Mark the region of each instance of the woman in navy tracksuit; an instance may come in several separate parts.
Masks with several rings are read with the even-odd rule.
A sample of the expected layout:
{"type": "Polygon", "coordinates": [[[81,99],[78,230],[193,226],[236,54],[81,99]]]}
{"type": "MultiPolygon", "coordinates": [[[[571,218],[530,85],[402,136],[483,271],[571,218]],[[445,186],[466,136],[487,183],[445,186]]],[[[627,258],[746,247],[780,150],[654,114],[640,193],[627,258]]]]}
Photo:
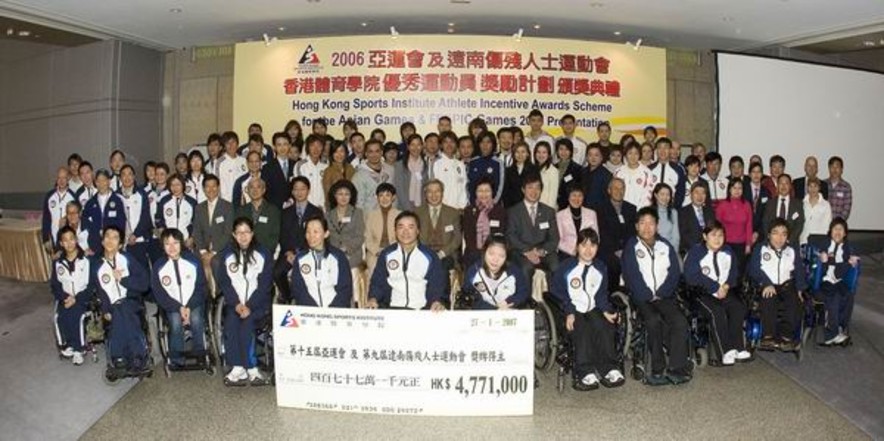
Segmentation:
{"type": "Polygon", "coordinates": [[[148,248],[152,235],[153,224],[150,215],[150,202],[146,193],[136,185],[134,168],[127,164],[122,166],[120,174],[121,187],[117,192],[122,201],[126,218],[126,227],[125,250],[141,263],[145,268],[149,268],[148,248]]]}
{"type": "Polygon", "coordinates": [[[269,311],[272,302],[271,293],[273,256],[257,242],[254,233],[254,225],[250,218],[240,217],[233,222],[233,241],[220,253],[214,259],[213,271],[218,287],[224,298],[226,306],[223,328],[225,339],[225,355],[227,363],[233,368],[225,378],[226,384],[239,385],[247,381],[256,382],[263,382],[265,377],[258,371],[255,349],[255,340],[256,328],[269,311]]]}
{"type": "Polygon", "coordinates": [[[565,328],[570,334],[575,351],[574,370],[575,376],[573,387],[581,391],[597,389],[600,383],[606,387],[617,387],[625,383],[625,378],[620,370],[616,354],[616,321],[620,318],[609,300],[607,268],[601,260],[596,259],[600,237],[595,230],[588,228],[580,231],[577,236],[576,256],[565,261],[557,269],[552,280],[551,294],[555,297],[565,314],[565,328]]]}
{"type": "Polygon", "coordinates": [[[848,228],[847,222],[839,217],[832,221],[829,230],[829,238],[821,250],[820,257],[820,262],[823,266],[822,270],[821,293],[826,307],[825,340],[824,345],[828,346],[846,343],[849,338],[848,327],[853,307],[854,295],[850,272],[859,265],[859,257],[854,254],[852,248],[847,240],[848,228]]]}
{"type": "MultiPolygon", "coordinates": [[[[126,232],[126,216],[125,207],[121,198],[110,189],[111,174],[107,170],[101,169],[96,172],[95,182],[97,193],[85,203],[82,216],[88,228],[89,248],[95,251],[102,249],[102,238],[106,227],[115,227],[121,232],[126,232]]],[[[121,240],[125,240],[125,236],[121,236],[121,240]]],[[[121,242],[121,246],[126,245],[121,242]]]]}
{"type": "Polygon", "coordinates": [[[468,165],[468,192],[470,204],[474,204],[476,199],[476,189],[480,180],[484,177],[492,182],[492,187],[494,198],[494,203],[500,201],[503,190],[505,172],[505,168],[503,164],[496,156],[497,148],[497,142],[494,134],[484,130],[476,139],[478,146],[479,155],[471,160],[468,165]]]}
{"type": "Polygon", "coordinates": [[[56,302],[55,318],[56,322],[56,336],[59,347],[64,349],[60,353],[67,358],[71,358],[74,365],[79,365],[83,363],[83,353],[86,343],[84,331],[84,320],[91,300],[94,294],[94,286],[90,277],[90,259],[86,257],[83,251],[78,244],[77,232],[69,226],[63,226],[57,234],[57,242],[61,248],[63,254],[53,262],[50,286],[56,302]]]}
{"type": "Polygon", "coordinates": [[[327,221],[324,217],[317,216],[306,220],[305,227],[306,241],[308,248],[299,252],[294,260],[291,281],[291,296],[295,305],[325,307],[346,308],[350,307],[353,296],[353,285],[349,262],[345,254],[340,250],[327,244],[329,233],[327,221]]]}
{"type": "Polygon", "coordinates": [[[205,353],[205,329],[207,289],[206,276],[202,265],[198,258],[184,248],[184,238],[178,229],[165,229],[160,239],[166,255],[155,262],[152,270],[151,291],[158,304],[166,314],[169,330],[169,361],[172,368],[182,367],[185,363],[185,329],[189,327],[192,337],[192,348],[190,355],[201,359],[205,353]]]}
{"type": "Polygon", "coordinates": [[[102,238],[103,252],[96,256],[91,268],[91,282],[96,288],[104,316],[109,325],[108,352],[114,368],[124,369],[133,374],[143,372],[150,368],[145,335],[142,326],[142,317],[143,305],[140,297],[148,290],[148,273],[130,254],[121,251],[123,232],[115,226],[109,226],[104,229],[102,238]]]}
{"type": "Polygon", "coordinates": [[[515,265],[507,262],[507,245],[505,236],[501,233],[488,237],[481,253],[482,258],[470,266],[465,275],[461,290],[462,294],[472,294],[471,308],[486,310],[517,308],[525,303],[529,298],[531,289],[523,272],[515,265]]]}
{"type": "Polygon", "coordinates": [[[191,237],[193,229],[193,222],[198,201],[184,193],[184,180],[177,176],[172,176],[168,178],[169,194],[159,200],[157,206],[155,224],[158,229],[173,228],[178,229],[182,234],[187,244],[192,244],[193,241],[191,237]]]}
{"type": "Polygon", "coordinates": [[[739,260],[735,258],[732,249],[725,244],[725,231],[723,225],[714,219],[707,224],[703,232],[704,243],[694,245],[688,252],[684,266],[685,279],[688,286],[697,290],[700,309],[710,322],[713,342],[716,346],[716,354],[724,366],[732,365],[737,361],[742,362],[751,360],[751,354],[745,350],[743,338],[743,325],[747,310],[737,290],[730,292],[731,287],[736,287],[739,275],[739,260]]]}

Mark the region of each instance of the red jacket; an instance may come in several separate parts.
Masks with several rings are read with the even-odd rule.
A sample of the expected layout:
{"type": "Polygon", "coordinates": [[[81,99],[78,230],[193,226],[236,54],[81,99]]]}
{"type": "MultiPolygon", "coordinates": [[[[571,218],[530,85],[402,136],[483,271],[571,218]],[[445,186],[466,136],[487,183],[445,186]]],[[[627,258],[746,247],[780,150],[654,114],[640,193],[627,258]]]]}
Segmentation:
{"type": "MultiPolygon", "coordinates": [[[[736,199],[728,198],[730,199],[719,201],[715,208],[716,218],[722,223],[725,228],[726,238],[726,243],[731,243],[742,244],[751,243],[753,230],[753,215],[751,205],[742,198],[736,199]]],[[[743,250],[733,250],[739,252],[743,250]]]]}

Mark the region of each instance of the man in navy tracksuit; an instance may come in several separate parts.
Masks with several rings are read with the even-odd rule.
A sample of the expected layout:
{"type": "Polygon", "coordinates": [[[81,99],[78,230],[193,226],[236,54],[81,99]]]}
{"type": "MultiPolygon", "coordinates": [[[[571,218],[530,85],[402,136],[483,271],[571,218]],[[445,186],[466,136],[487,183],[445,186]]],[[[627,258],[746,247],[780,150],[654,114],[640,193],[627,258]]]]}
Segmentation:
{"type": "MultiPolygon", "coordinates": [[[[126,218],[125,205],[119,196],[111,191],[110,185],[111,173],[104,169],[96,171],[95,183],[97,192],[85,205],[82,216],[89,229],[89,249],[94,250],[101,250],[103,233],[107,227],[113,227],[122,232],[126,232],[126,218]]],[[[121,234],[121,241],[125,240],[125,235],[121,234]]],[[[122,241],[120,246],[125,245],[122,241]]]]}
{"type": "Polygon", "coordinates": [[[118,227],[109,226],[104,229],[102,238],[103,252],[96,256],[91,268],[91,282],[96,288],[105,320],[109,322],[108,352],[114,369],[120,374],[124,371],[133,374],[141,373],[150,368],[145,334],[142,328],[141,315],[144,308],[140,298],[148,289],[148,276],[146,271],[136,260],[126,253],[121,251],[123,232],[118,227]]]}
{"type": "Polygon", "coordinates": [[[170,365],[174,368],[185,366],[185,330],[189,327],[192,337],[192,349],[189,354],[201,359],[205,352],[205,309],[207,289],[206,276],[202,265],[198,258],[184,248],[183,234],[177,229],[171,228],[163,231],[160,239],[166,255],[154,263],[151,279],[151,291],[158,304],[166,314],[168,325],[170,365]]]}
{"type": "Polygon", "coordinates": [[[396,216],[395,223],[395,231],[397,242],[382,250],[378,257],[376,266],[370,282],[367,305],[371,309],[379,308],[410,309],[430,309],[434,311],[440,311],[445,309],[443,301],[448,292],[449,281],[436,254],[429,248],[418,242],[420,223],[416,213],[405,211],[396,216]]]}
{"type": "Polygon", "coordinates": [[[681,271],[677,253],[670,243],[657,236],[658,213],[654,207],[646,207],[638,211],[636,228],[637,236],[630,238],[624,246],[622,257],[622,273],[631,298],[637,309],[646,328],[648,345],[651,355],[651,372],[646,382],[651,385],[680,384],[689,381],[687,345],[687,320],[677,304],[677,286],[681,271]],[[664,377],[664,371],[667,365],[663,349],[664,341],[668,350],[668,371],[664,377]]]}

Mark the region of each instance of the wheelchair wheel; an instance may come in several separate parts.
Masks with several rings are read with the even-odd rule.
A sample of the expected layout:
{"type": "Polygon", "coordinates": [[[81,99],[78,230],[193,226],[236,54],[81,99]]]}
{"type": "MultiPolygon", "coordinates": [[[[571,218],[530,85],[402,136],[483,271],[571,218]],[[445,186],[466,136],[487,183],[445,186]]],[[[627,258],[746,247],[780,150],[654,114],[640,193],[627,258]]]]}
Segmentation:
{"type": "Polygon", "coordinates": [[[642,382],[643,384],[645,381],[645,370],[643,366],[639,364],[634,363],[631,370],[631,376],[633,380],[642,382]]]}
{"type": "Polygon", "coordinates": [[[542,371],[548,370],[553,363],[555,354],[555,349],[557,342],[557,332],[551,311],[548,305],[542,302],[537,302],[534,308],[535,314],[535,368],[542,371]]]}
{"type": "Polygon", "coordinates": [[[215,353],[216,371],[224,374],[224,356],[225,352],[224,348],[223,323],[224,306],[225,304],[223,296],[219,296],[213,312],[213,316],[212,320],[213,324],[213,336],[215,353]]]}
{"type": "Polygon", "coordinates": [[[707,348],[697,348],[695,352],[696,352],[696,367],[704,367],[709,365],[709,356],[707,348]]]}

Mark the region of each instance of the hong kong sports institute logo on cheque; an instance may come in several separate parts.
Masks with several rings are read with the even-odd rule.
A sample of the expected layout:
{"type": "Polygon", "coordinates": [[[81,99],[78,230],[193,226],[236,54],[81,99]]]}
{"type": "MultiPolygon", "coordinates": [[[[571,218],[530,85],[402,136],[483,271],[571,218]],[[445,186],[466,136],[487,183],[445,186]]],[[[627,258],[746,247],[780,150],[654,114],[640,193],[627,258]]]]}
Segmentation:
{"type": "Polygon", "coordinates": [[[310,44],[308,44],[298,61],[297,70],[299,74],[315,73],[322,69],[319,56],[310,44]]]}

